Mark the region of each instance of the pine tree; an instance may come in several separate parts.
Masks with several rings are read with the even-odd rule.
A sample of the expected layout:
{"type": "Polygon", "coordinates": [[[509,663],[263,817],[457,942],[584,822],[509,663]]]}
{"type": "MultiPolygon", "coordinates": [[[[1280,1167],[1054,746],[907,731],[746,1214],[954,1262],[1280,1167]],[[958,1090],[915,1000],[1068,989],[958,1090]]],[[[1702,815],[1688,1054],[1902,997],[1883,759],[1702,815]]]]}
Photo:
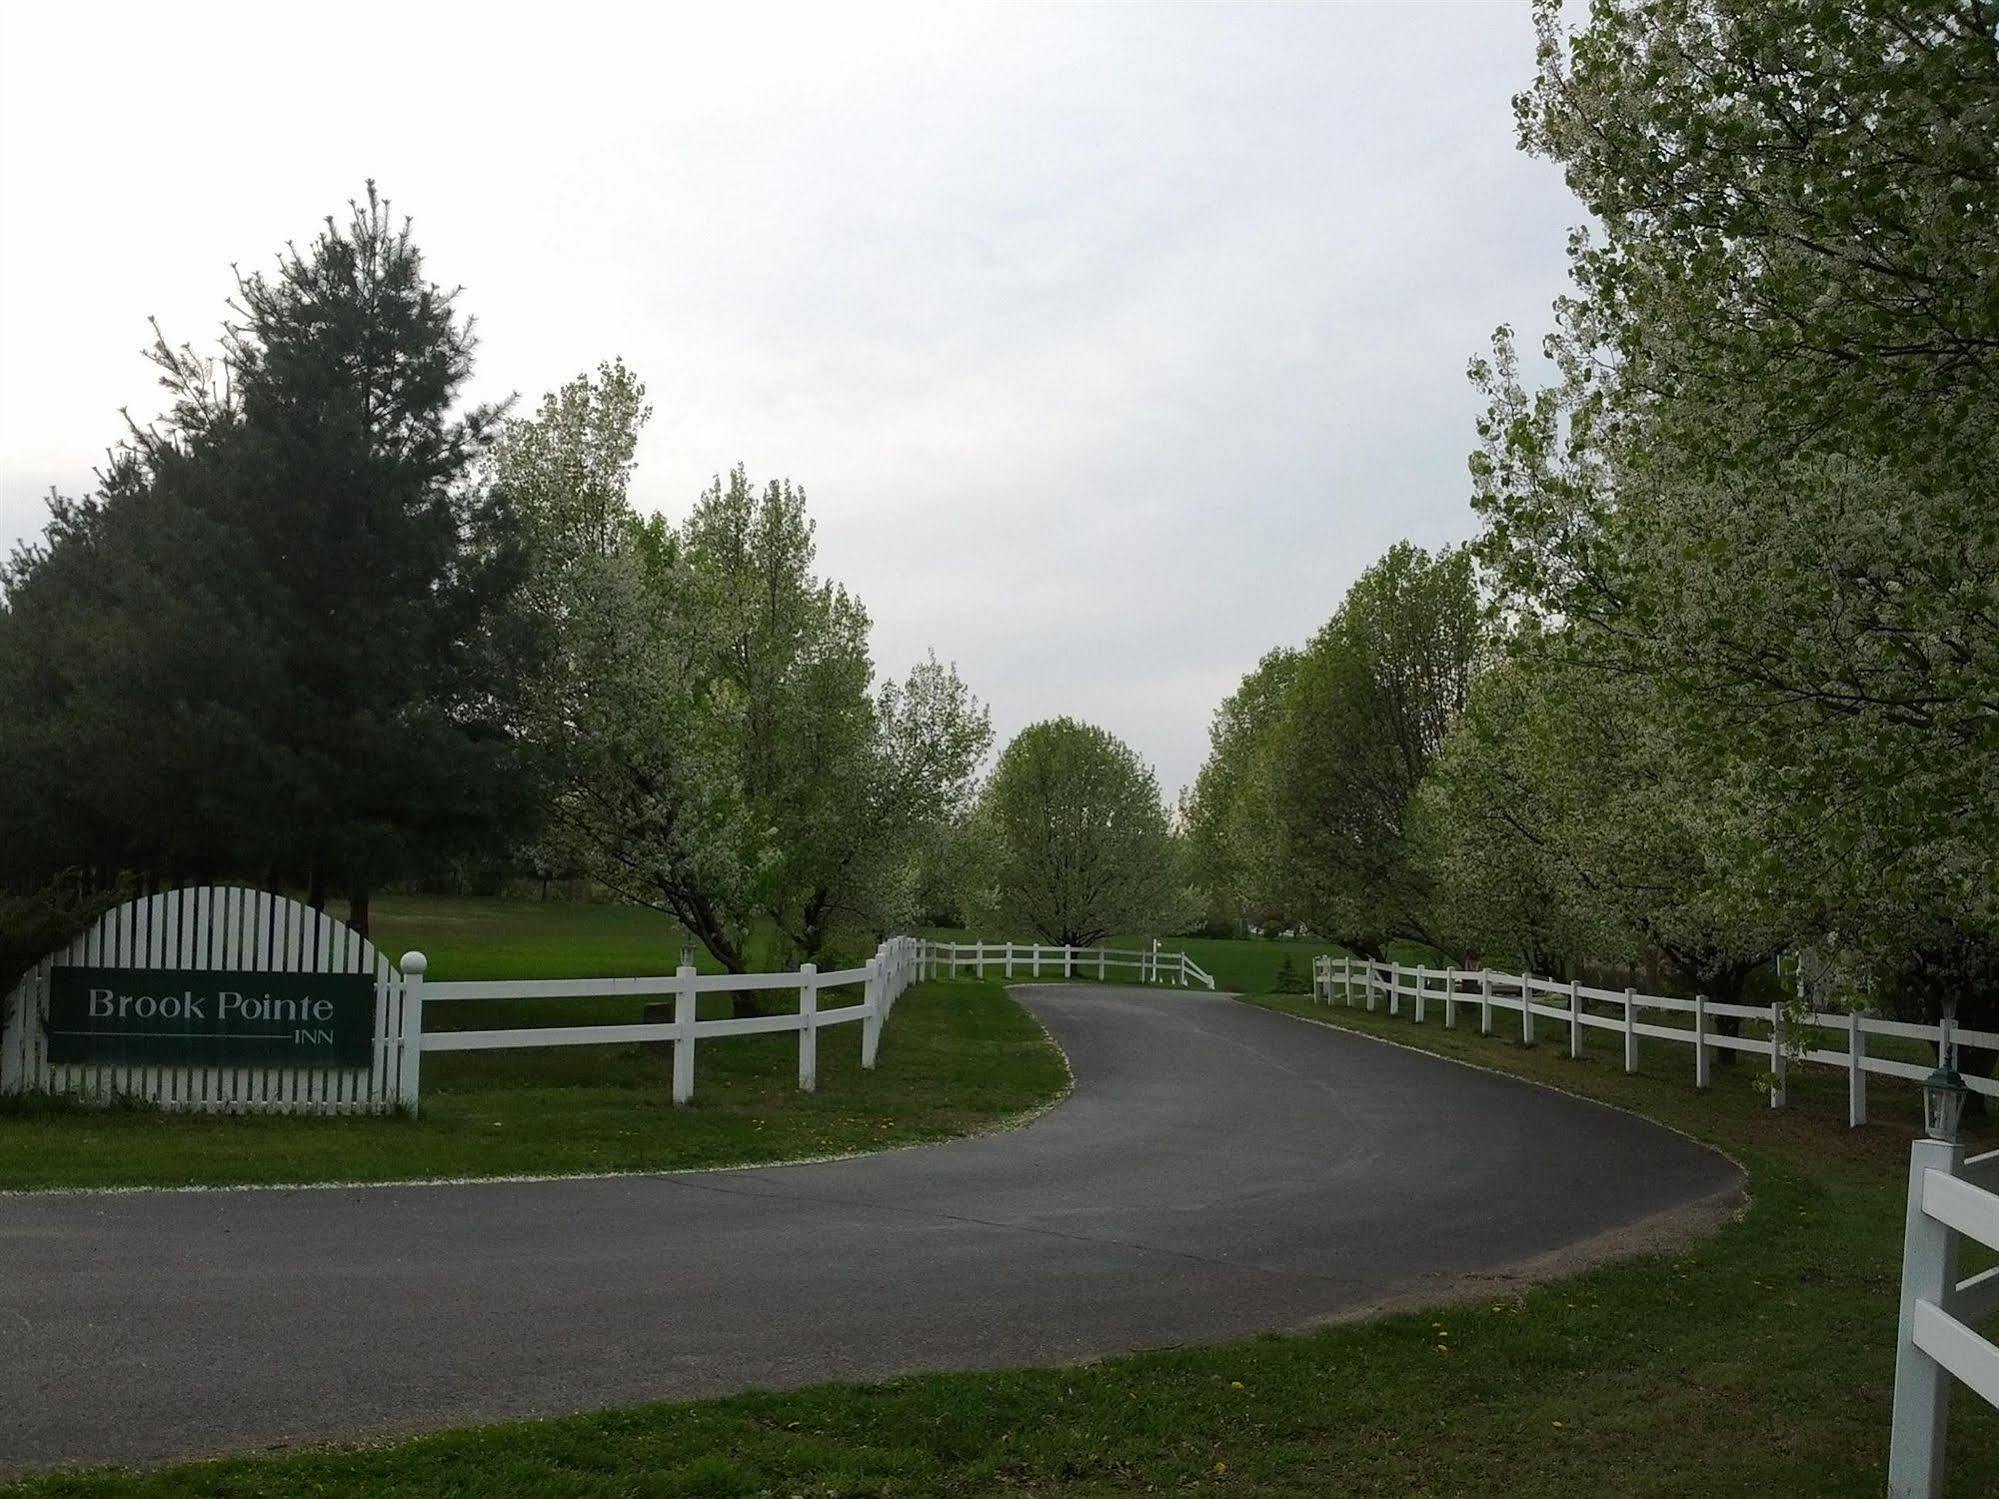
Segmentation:
{"type": "Polygon", "coordinates": [[[299,881],[315,896],[345,889],[364,928],[372,887],[509,838],[532,807],[518,701],[538,634],[512,602],[520,573],[506,504],[481,475],[500,409],[459,406],[474,347],[472,324],[425,274],[407,222],[396,225],[372,183],[343,226],[331,217],[305,254],[289,246],[272,274],[241,274],[218,365],[158,336],[150,352],[172,401],[158,425],[135,426],[88,501],[57,503],[45,544],[19,552],[4,576],[0,676],[21,689],[19,719],[29,742],[52,746],[32,794],[68,812],[39,858],[187,876],[299,881]]]}

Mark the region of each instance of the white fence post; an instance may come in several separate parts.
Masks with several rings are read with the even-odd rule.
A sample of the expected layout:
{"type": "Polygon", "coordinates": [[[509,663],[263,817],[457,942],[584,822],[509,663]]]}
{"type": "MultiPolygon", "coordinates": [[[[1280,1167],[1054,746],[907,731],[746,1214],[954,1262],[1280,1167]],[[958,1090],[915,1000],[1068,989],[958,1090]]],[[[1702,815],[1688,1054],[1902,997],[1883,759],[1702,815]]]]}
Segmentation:
{"type": "Polygon", "coordinates": [[[1424,1021],[1427,980],[1427,970],[1423,965],[1417,965],[1415,969],[1416,983],[1416,992],[1414,1010],[1414,1023],[1421,1025],[1424,1021]]]}
{"type": "Polygon", "coordinates": [[[1444,1025],[1446,1029],[1454,1029],[1457,982],[1457,970],[1452,966],[1446,970],[1445,1013],[1444,1025]]]}
{"type": "Polygon", "coordinates": [[[886,1008],[885,985],[881,974],[882,960],[878,955],[866,964],[866,978],[864,984],[864,1002],[872,1011],[862,1022],[862,1052],[861,1063],[864,1070],[870,1070],[875,1067],[886,1008]]]}
{"type": "Polygon", "coordinates": [[[1042,945],[1038,941],[1031,947],[1032,975],[1036,979],[1040,978],[1042,945]]]}
{"type": "MultiPolygon", "coordinates": [[[[414,1114],[420,1109],[421,1048],[423,1028],[423,983],[427,968],[427,958],[421,951],[412,951],[404,954],[401,960],[403,999],[399,1044],[397,1102],[400,1108],[414,1114]]],[[[26,991],[24,987],[22,1003],[26,1004],[26,991]]]]}
{"type": "Polygon", "coordinates": [[[672,1067],[672,1099],[675,1104],[686,1104],[692,1099],[694,1086],[694,1056],[698,1000],[696,985],[696,969],[689,963],[677,967],[674,997],[674,1019],[677,1033],[673,1042],[672,1067]]]}
{"type": "Polygon", "coordinates": [[[800,968],[799,1000],[801,1023],[799,1034],[799,1088],[810,1093],[816,1089],[817,1027],[818,992],[816,963],[805,963],[800,968]]]}
{"type": "Polygon", "coordinates": [[[1697,1088],[1704,1089],[1710,1085],[1710,1063],[1709,1048],[1706,1041],[1707,1027],[1706,1004],[1705,995],[1697,994],[1695,998],[1695,1010],[1694,1041],[1697,1088]]]}
{"type": "Polygon", "coordinates": [[[1005,958],[1005,976],[1010,980],[1014,975],[1014,967],[1015,945],[1011,940],[1006,943],[1005,958]]]}
{"type": "Polygon", "coordinates": [[[1522,1045],[1532,1047],[1535,1043],[1535,1030],[1532,1006],[1532,991],[1531,974],[1523,968],[1520,978],[1520,989],[1522,1024],[1522,1045]]]}
{"type": "Polygon", "coordinates": [[[1951,1374],[1915,1344],[1915,1320],[1919,1302],[1946,1310],[1956,1289],[1957,1233],[1924,1211],[1925,1176],[1931,1169],[1955,1176],[1963,1149],[1948,1142],[1920,1138],[1912,1145],[1897,1343],[1888,1478],[1889,1493],[1896,1499],[1932,1499],[1941,1492],[1951,1374]]]}
{"type": "Polygon", "coordinates": [[[1393,1017],[1399,1017],[1401,992],[1400,980],[1402,975],[1401,965],[1392,963],[1389,965],[1389,1014],[1393,1017]]]}
{"type": "Polygon", "coordinates": [[[1583,1031],[1580,1004],[1579,981],[1572,978],[1569,984],[1569,1009],[1570,1055],[1572,1059],[1580,1059],[1583,1053],[1583,1031]]]}
{"type": "Polygon", "coordinates": [[[976,975],[982,982],[986,976],[986,946],[981,939],[976,948],[976,975]]]}
{"type": "Polygon", "coordinates": [[[1855,1010],[1848,1012],[1849,1034],[1849,1127],[1860,1127],[1867,1120],[1866,1043],[1860,1012],[1855,1010]]]}
{"type": "Polygon", "coordinates": [[[1773,1002],[1771,1006],[1770,1058],[1772,1078],[1768,1104],[1773,1109],[1783,1107],[1786,1102],[1787,1058],[1784,1049],[1784,1021],[1782,1004],[1773,1002]]]}
{"type": "Polygon", "coordinates": [[[1100,982],[1106,979],[1107,973],[1107,949],[1099,944],[1098,953],[1098,977],[1100,982]]]}
{"type": "Polygon", "coordinates": [[[1492,978],[1490,968],[1482,968],[1480,974],[1480,1035],[1490,1035],[1492,1030],[1491,1017],[1492,978]]]}
{"type": "Polygon", "coordinates": [[[1625,995],[1624,1034],[1624,1068],[1627,1073],[1636,1073],[1639,1069],[1639,1037],[1636,1028],[1636,1006],[1635,989],[1628,986],[1625,995]]]}
{"type": "Polygon", "coordinates": [[[1065,980],[1073,978],[1073,954],[1074,950],[1071,944],[1065,943],[1063,947],[1063,975],[1065,980]]]}

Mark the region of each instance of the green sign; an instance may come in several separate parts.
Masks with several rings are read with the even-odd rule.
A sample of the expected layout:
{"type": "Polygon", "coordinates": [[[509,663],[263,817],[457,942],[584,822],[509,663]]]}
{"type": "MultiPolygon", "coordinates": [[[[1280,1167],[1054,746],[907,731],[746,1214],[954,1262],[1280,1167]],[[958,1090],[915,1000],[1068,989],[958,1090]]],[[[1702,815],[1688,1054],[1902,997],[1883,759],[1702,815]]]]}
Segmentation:
{"type": "Polygon", "coordinates": [[[58,966],[52,969],[47,1033],[49,1062],[57,1064],[365,1068],[371,1064],[376,982],[371,974],[229,972],[58,966]]]}

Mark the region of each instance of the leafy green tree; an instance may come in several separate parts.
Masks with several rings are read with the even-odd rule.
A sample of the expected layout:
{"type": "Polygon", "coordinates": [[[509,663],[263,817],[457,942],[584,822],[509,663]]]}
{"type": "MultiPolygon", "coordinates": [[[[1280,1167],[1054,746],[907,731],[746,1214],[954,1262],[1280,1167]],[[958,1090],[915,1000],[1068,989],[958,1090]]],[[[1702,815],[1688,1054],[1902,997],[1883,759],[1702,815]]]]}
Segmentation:
{"type": "Polygon", "coordinates": [[[694,659],[713,731],[726,737],[746,812],[738,854],[752,908],[770,914],[802,958],[818,954],[839,915],[842,876],[852,865],[859,836],[852,823],[870,786],[875,727],[866,611],[844,588],[813,573],[817,543],[802,489],[775,480],[757,492],[740,466],[705,491],[681,528],[668,605],[694,659]]]}
{"type": "Polygon", "coordinates": [[[1601,228],[1573,240],[1573,294],[1558,306],[1553,386],[1525,390],[1507,334],[1474,370],[1491,399],[1474,468],[1486,555],[1512,608],[1569,623],[1575,648],[1604,671],[1646,677],[1683,753],[1701,758],[1720,894],[1751,920],[1802,904],[1825,939],[1870,951],[1916,986],[1959,967],[1949,954],[1999,937],[1999,438],[1999,48],[1990,4],[1961,0],[1916,8],[1799,0],[1605,0],[1573,39],[1545,0],[1537,81],[1517,103],[1523,145],[1557,161],[1601,228]]]}
{"type": "Polygon", "coordinates": [[[643,382],[620,359],[600,363],[594,374],[579,375],[545,397],[534,416],[505,421],[492,450],[492,483],[512,508],[525,559],[520,601],[525,608],[560,622],[572,606],[570,591],[580,570],[630,548],[638,519],[628,496],[637,443],[652,414],[643,382]]]}
{"type": "Polygon", "coordinates": [[[1287,925],[1272,796],[1272,744],[1301,653],[1280,647],[1267,653],[1215,712],[1210,727],[1210,751],[1185,802],[1183,815],[1193,880],[1211,911],[1222,915],[1231,929],[1240,932],[1251,924],[1280,928],[1287,925]]]}
{"type": "Polygon", "coordinates": [[[561,652],[586,665],[560,700],[561,711],[541,724],[556,784],[545,826],[546,856],[554,867],[579,870],[628,900],[671,914],[732,972],[748,967],[747,933],[755,908],[743,851],[752,839],[749,808],[741,794],[735,742],[712,714],[698,655],[680,631],[671,596],[675,581],[671,559],[652,544],[658,532],[639,531],[632,545],[573,578],[561,652]]]}
{"type": "Polygon", "coordinates": [[[1128,746],[1101,728],[1064,717],[1024,728],[1005,748],[979,796],[971,833],[974,887],[967,901],[975,918],[1009,931],[1029,930],[1050,943],[1088,947],[1117,931],[1152,932],[1174,929],[1186,916],[1186,896],[1177,878],[1175,851],[1155,775],[1128,746]]]}
{"type": "Polygon", "coordinates": [[[1559,636],[1482,675],[1419,793],[1414,840],[1437,909],[1431,921],[1460,950],[1517,953],[1536,971],[1566,977],[1586,962],[1612,962],[1656,951],[1688,989],[1727,1003],[1739,1003],[1750,977],[1792,944],[1795,928],[1742,909],[1726,895],[1704,810],[1713,800],[1701,760],[1678,747],[1645,679],[1612,676],[1564,662],[1559,636]]]}
{"type": "Polygon", "coordinates": [[[803,491],[784,481],[756,489],[741,466],[709,486],[680,525],[635,518],[624,493],[643,396],[614,365],[553,399],[535,421],[562,431],[510,433],[502,448],[502,474],[525,468],[514,487],[551,498],[527,505],[532,577],[562,627],[537,713],[558,779],[545,843],[552,865],[583,870],[624,897],[673,914],[732,972],[747,968],[749,929],[758,916],[774,920],[791,959],[816,960],[841,931],[875,935],[913,912],[922,847],[940,824],[962,816],[975,770],[991,740],[988,715],[951,668],[929,657],[901,681],[875,686],[865,609],[843,588],[814,574],[815,538],[803,491]],[[606,475],[587,504],[570,496],[577,475],[606,475]]]}
{"type": "Polygon", "coordinates": [[[992,746],[991,714],[959,677],[954,664],[939,662],[933,652],[899,681],[883,681],[875,695],[873,744],[860,811],[841,824],[846,861],[829,889],[837,894],[841,914],[876,938],[926,915],[927,897],[944,889],[953,846],[972,807],[977,772],[992,746]]]}
{"type": "Polygon", "coordinates": [[[1364,573],[1297,662],[1272,745],[1274,828],[1282,871],[1301,913],[1314,929],[1365,954],[1375,955],[1395,936],[1431,937],[1421,869],[1410,853],[1408,819],[1409,804],[1457,716],[1487,652],[1485,623],[1468,553],[1448,549],[1434,556],[1403,542],[1364,573]]]}
{"type": "MultiPolygon", "coordinates": [[[[638,598],[646,533],[628,497],[637,443],[651,412],[643,384],[621,360],[612,360],[547,395],[534,415],[506,421],[493,448],[491,482],[512,507],[524,561],[517,607],[545,627],[546,647],[526,690],[529,734],[540,753],[544,801],[557,812],[581,765],[595,759],[583,737],[610,729],[594,721],[604,708],[599,676],[619,676],[629,663],[606,658],[645,637],[638,598]]],[[[566,816],[544,820],[537,842],[524,853],[546,880],[586,871],[566,816]]]]}

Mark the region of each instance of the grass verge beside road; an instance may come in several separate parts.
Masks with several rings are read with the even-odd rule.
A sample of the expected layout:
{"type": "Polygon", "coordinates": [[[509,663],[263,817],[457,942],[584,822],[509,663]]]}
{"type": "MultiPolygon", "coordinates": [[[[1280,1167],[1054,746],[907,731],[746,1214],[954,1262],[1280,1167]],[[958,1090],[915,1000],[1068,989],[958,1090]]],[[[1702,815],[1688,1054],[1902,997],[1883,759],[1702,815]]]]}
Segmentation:
{"type": "MultiPolygon", "coordinates": [[[[1278,1495],[1878,1495],[1884,1481],[1908,1130],[1884,1095],[1881,1123],[1848,1132],[1834,1090],[1795,1078],[1792,1108],[1772,1113],[1744,1066],[1699,1094],[1661,1051],[1657,1073],[1630,1077],[1601,1061],[1358,1012],[1275,999],[1264,1003],[1551,1084],[1646,1114],[1724,1149],[1750,1171],[1750,1208],[1709,1240],[1533,1287],[1497,1279],[1481,1299],[1292,1336],[1125,1357],[1079,1368],[936,1376],[672,1405],[456,1432],[373,1448],[301,1452],[136,1472],[50,1476],[19,1490],[34,1499],[92,1495],[530,1495],[1101,1496],[1161,1493],[1278,1495]]],[[[1999,1493],[1999,1416],[1961,1389],[1952,1418],[1949,1495],[1999,1493]]]]}
{"type": "MultiPolygon", "coordinates": [[[[426,1059],[423,1118],[213,1117],[140,1109],[97,1110],[33,1103],[0,1112],[0,1189],[338,1181],[681,1169],[834,1155],[940,1139],[991,1128],[1057,1098],[1066,1085],[1066,1064],[1037,1024],[998,987],[933,981],[905,993],[884,1031],[876,1070],[860,1069],[860,1024],[829,1028],[820,1035],[818,1091],[808,1095],[797,1090],[797,1037],[784,1033],[720,1039],[698,1045],[696,1100],[680,1109],[670,1103],[670,1057],[640,1044],[438,1054],[426,1059]]],[[[518,1004],[497,1015],[460,1014],[483,1006],[438,1007],[452,1024],[543,1024],[556,1016],[544,1005],[518,1004]]],[[[563,1005],[560,1018],[576,1022],[638,1019],[639,1001],[563,1005]]],[[[710,996],[717,1014],[726,1014],[727,996],[710,996]]],[[[827,1003],[856,1002],[843,991],[827,1003]]]]}

